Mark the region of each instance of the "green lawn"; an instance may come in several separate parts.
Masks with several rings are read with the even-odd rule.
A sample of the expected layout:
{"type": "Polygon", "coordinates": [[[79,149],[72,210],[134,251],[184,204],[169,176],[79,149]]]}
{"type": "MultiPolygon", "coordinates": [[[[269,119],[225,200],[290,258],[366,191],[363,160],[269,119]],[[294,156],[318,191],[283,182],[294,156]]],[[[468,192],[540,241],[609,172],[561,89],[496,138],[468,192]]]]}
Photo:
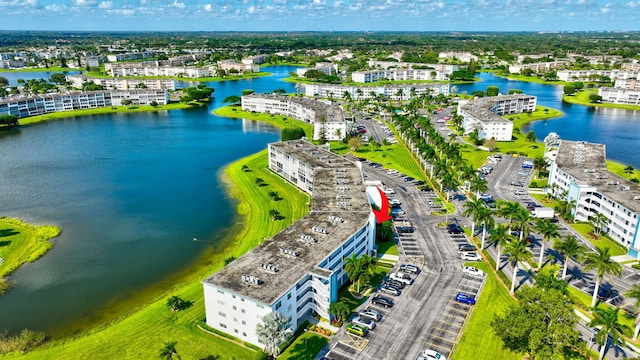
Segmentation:
{"type": "Polygon", "coordinates": [[[485,163],[487,158],[490,154],[489,152],[482,150],[470,145],[463,145],[460,149],[460,153],[463,159],[467,160],[472,166],[476,169],[480,168],[485,163]]]}
{"type": "Polygon", "coordinates": [[[256,355],[255,351],[201,330],[195,325],[204,318],[203,290],[200,281],[222,267],[223,260],[232,255],[238,257],[266,238],[273,235],[307,213],[308,196],[267,170],[267,150],[232,163],[225,171],[225,180],[238,204],[237,209],[240,216],[223,247],[214,253],[204,254],[198,266],[176,276],[175,282],[158,291],[152,298],[109,323],[102,324],[75,338],[67,338],[51,342],[41,349],[24,354],[7,355],[6,359],[50,359],[57,358],[80,359],[155,359],[164,342],[174,340],[178,342],[176,348],[183,359],[198,359],[210,356],[218,356],[222,359],[253,359],[256,355]],[[166,298],[176,294],[185,300],[193,302],[193,306],[184,311],[173,313],[165,307],[166,298]],[[286,218],[281,221],[272,221],[267,212],[274,207],[286,218]],[[268,191],[277,191],[284,200],[273,203],[268,195],[268,191]],[[262,177],[268,185],[263,187],[255,186],[256,177],[262,177]],[[242,165],[247,165],[251,172],[242,172],[242,165]]]}
{"type": "Polygon", "coordinates": [[[510,359],[517,360],[523,357],[508,350],[503,349],[501,340],[496,336],[491,328],[490,323],[495,315],[503,312],[516,301],[509,295],[507,290],[499,283],[494,274],[486,263],[475,263],[473,264],[487,274],[486,282],[475,306],[461,338],[455,349],[452,360],[465,360],[470,359],[479,360],[510,359]]]}
{"type": "Polygon", "coordinates": [[[365,158],[368,160],[382,164],[386,168],[391,169],[395,169],[407,175],[418,179],[425,180],[425,176],[416,162],[403,145],[399,143],[397,144],[387,145],[383,145],[379,148],[374,150],[370,145],[363,145],[356,151],[351,153],[355,156],[365,158]]]}
{"type": "Polygon", "coordinates": [[[571,227],[579,233],[586,239],[594,245],[601,248],[609,247],[611,256],[623,255],[627,253],[626,249],[612,240],[605,237],[601,235],[597,240],[593,238],[590,234],[594,229],[592,225],[587,223],[577,223],[575,224],[570,224],[571,227]]]}
{"type": "Polygon", "coordinates": [[[329,340],[323,336],[320,335],[313,332],[305,332],[294,341],[278,358],[280,360],[313,360],[315,355],[327,344],[329,340]]]}
{"type": "Polygon", "coordinates": [[[307,138],[311,139],[313,136],[313,125],[281,115],[250,112],[242,111],[240,106],[227,106],[215,110],[214,114],[221,116],[235,118],[243,118],[265,122],[281,128],[298,126],[297,127],[304,129],[307,138]]]}
{"type": "Polygon", "coordinates": [[[640,179],[640,171],[636,169],[634,169],[633,173],[627,174],[624,169],[628,166],[627,165],[619,163],[609,160],[607,160],[607,170],[629,180],[633,178],[635,178],[640,179]]]}
{"type": "Polygon", "coordinates": [[[388,241],[384,242],[380,241],[376,241],[376,244],[378,252],[378,256],[381,256],[385,254],[392,255],[399,255],[396,243],[393,241],[388,241]]]}
{"type": "Polygon", "coordinates": [[[563,95],[563,101],[568,103],[586,106],[597,107],[615,108],[619,108],[631,110],[640,110],[640,106],[636,105],[620,104],[606,103],[602,102],[598,103],[591,103],[589,99],[589,95],[593,93],[597,94],[598,90],[594,88],[590,88],[577,92],[572,95],[563,95]]]}

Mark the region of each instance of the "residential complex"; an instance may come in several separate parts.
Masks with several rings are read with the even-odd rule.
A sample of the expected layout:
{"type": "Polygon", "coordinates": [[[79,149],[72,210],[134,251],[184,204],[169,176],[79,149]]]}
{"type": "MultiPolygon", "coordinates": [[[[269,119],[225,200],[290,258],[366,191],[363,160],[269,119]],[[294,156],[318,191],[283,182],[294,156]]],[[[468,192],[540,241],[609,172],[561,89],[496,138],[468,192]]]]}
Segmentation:
{"type": "Polygon", "coordinates": [[[154,52],[134,52],[132,53],[124,53],[106,55],[109,62],[119,62],[136,60],[150,58],[156,55],[154,52]]]}
{"type": "Polygon", "coordinates": [[[568,65],[570,63],[567,61],[552,61],[550,62],[543,62],[524,64],[515,64],[509,66],[509,73],[515,74],[516,73],[521,73],[523,70],[528,69],[532,70],[535,73],[543,73],[551,71],[564,66],[568,65]]]}
{"type": "Polygon", "coordinates": [[[158,76],[175,77],[196,78],[207,77],[211,76],[211,71],[206,68],[200,68],[193,66],[165,66],[159,61],[153,61],[149,62],[110,63],[105,63],[105,71],[110,75],[114,77],[121,76],[158,76]]]}
{"type": "Polygon", "coordinates": [[[429,94],[433,96],[441,94],[445,96],[449,96],[449,84],[429,84],[419,83],[417,84],[383,85],[381,86],[357,86],[324,84],[305,84],[305,95],[309,97],[332,98],[336,99],[340,98],[344,98],[345,93],[349,93],[350,98],[356,100],[373,99],[382,96],[386,99],[397,101],[410,99],[412,95],[417,96],[424,94],[429,94]]]}
{"type": "Polygon", "coordinates": [[[598,80],[604,77],[614,80],[621,79],[627,79],[640,80],[640,71],[612,70],[560,70],[556,72],[558,80],[570,82],[581,81],[589,81],[598,80]]]}
{"type": "Polygon", "coordinates": [[[468,134],[477,129],[478,133],[480,139],[489,139],[493,138],[498,141],[508,141],[512,140],[513,122],[502,118],[502,115],[514,114],[535,111],[537,100],[535,96],[520,94],[515,94],[511,95],[500,95],[492,97],[477,98],[472,100],[461,100],[458,104],[457,114],[464,117],[463,122],[464,134],[468,134]]]}
{"type": "Polygon", "coordinates": [[[606,219],[603,231],[628,249],[628,254],[640,260],[640,230],[639,226],[640,204],[640,186],[613,173],[609,172],[606,168],[606,152],[605,145],[576,141],[561,140],[558,150],[557,156],[551,165],[548,183],[551,190],[556,197],[566,193],[566,200],[574,204],[572,213],[576,221],[590,221],[598,214],[603,214],[606,219]]]}
{"type": "Polygon", "coordinates": [[[89,82],[102,86],[106,89],[113,89],[122,90],[133,89],[142,87],[143,88],[157,90],[175,90],[175,80],[171,79],[138,79],[106,78],[96,78],[83,75],[67,75],[66,78],[71,85],[76,88],[82,88],[84,83],[89,82]]]}
{"type": "Polygon", "coordinates": [[[457,59],[464,63],[467,63],[471,61],[478,61],[478,57],[468,52],[439,52],[438,58],[441,59],[457,59]]]}
{"type": "Polygon", "coordinates": [[[20,118],[45,114],[55,112],[86,109],[109,106],[120,106],[125,99],[130,100],[132,105],[147,105],[155,101],[158,105],[163,105],[168,103],[168,94],[166,90],[104,90],[106,91],[83,92],[71,92],[59,94],[51,94],[26,97],[12,97],[4,100],[0,100],[0,114],[9,114],[14,115],[20,118]]]}
{"type": "Polygon", "coordinates": [[[344,111],[338,106],[333,105],[329,102],[324,102],[301,97],[296,97],[266,94],[253,94],[242,96],[242,110],[246,111],[284,115],[314,125],[314,131],[313,139],[318,140],[324,136],[327,140],[341,140],[346,134],[351,122],[345,115],[344,111]]]}
{"type": "Polygon", "coordinates": [[[218,68],[226,71],[233,70],[243,73],[259,72],[261,67],[257,64],[252,62],[243,63],[239,63],[234,59],[229,59],[223,60],[217,62],[218,68]]]}
{"type": "Polygon", "coordinates": [[[636,105],[640,105],[640,89],[631,90],[633,89],[618,88],[604,87],[598,89],[598,93],[602,98],[602,102],[621,104],[636,105]]]}
{"type": "Polygon", "coordinates": [[[243,341],[262,346],[256,334],[256,327],[264,316],[272,312],[278,312],[288,318],[290,327],[295,330],[306,317],[315,312],[321,317],[329,319],[328,305],[338,300],[338,289],[349,280],[344,270],[345,259],[353,255],[372,254],[375,242],[375,220],[363,180],[361,169],[355,164],[341,157],[302,140],[268,144],[269,169],[282,177],[311,196],[310,212],[304,217],[203,281],[206,322],[208,326],[232,335],[243,341]]]}

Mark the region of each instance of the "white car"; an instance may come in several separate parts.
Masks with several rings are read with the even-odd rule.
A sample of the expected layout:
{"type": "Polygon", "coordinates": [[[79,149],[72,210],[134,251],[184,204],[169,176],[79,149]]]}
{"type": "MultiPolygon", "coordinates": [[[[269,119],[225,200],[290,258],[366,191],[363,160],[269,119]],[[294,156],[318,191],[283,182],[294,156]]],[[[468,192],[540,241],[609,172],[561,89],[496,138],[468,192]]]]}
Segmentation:
{"type": "Polygon", "coordinates": [[[482,259],[482,257],[476,252],[463,252],[465,253],[461,253],[461,259],[467,261],[481,261],[482,259]]]}
{"type": "Polygon", "coordinates": [[[393,170],[389,170],[388,169],[387,174],[392,175],[397,174],[398,172],[398,170],[392,169],[393,170]]]}
{"type": "Polygon", "coordinates": [[[390,188],[387,188],[382,191],[386,194],[395,194],[395,193],[394,189],[390,188]]]}
{"type": "Polygon", "coordinates": [[[401,205],[401,201],[397,199],[389,199],[389,204],[392,206],[397,206],[401,205]]]}
{"type": "Polygon", "coordinates": [[[441,354],[434,350],[429,349],[425,349],[421,355],[416,359],[419,360],[447,360],[445,356],[441,354]]]}
{"type": "Polygon", "coordinates": [[[394,272],[389,275],[390,279],[399,281],[403,283],[404,284],[409,285],[413,284],[413,279],[407,274],[399,272],[394,272]]]}
{"type": "Polygon", "coordinates": [[[355,324],[360,325],[370,330],[374,329],[376,326],[375,321],[371,319],[358,316],[351,321],[355,324]]]}
{"type": "Polygon", "coordinates": [[[465,273],[474,276],[481,277],[485,274],[483,272],[475,267],[471,266],[467,266],[463,267],[463,273],[465,273]]]}

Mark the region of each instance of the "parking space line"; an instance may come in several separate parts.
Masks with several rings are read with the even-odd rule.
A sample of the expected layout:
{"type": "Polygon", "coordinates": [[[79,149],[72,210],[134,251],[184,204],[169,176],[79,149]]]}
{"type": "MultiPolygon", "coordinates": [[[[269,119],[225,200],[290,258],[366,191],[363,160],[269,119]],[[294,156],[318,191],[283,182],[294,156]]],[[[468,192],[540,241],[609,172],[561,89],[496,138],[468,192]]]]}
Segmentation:
{"type": "Polygon", "coordinates": [[[448,348],[441,346],[435,345],[432,341],[431,345],[432,344],[439,347],[449,349],[447,350],[451,350],[454,343],[454,342],[448,339],[442,338],[435,335],[431,335],[431,337],[432,337],[446,343],[448,343],[452,345],[450,348],[448,348]]]}
{"type": "Polygon", "coordinates": [[[452,326],[460,326],[463,324],[458,324],[445,321],[438,319],[435,320],[435,321],[440,323],[452,326]]]}
{"type": "Polygon", "coordinates": [[[440,330],[440,331],[451,334],[456,335],[458,335],[459,331],[457,331],[455,332],[443,329],[442,328],[434,327],[434,329],[440,330]]]}

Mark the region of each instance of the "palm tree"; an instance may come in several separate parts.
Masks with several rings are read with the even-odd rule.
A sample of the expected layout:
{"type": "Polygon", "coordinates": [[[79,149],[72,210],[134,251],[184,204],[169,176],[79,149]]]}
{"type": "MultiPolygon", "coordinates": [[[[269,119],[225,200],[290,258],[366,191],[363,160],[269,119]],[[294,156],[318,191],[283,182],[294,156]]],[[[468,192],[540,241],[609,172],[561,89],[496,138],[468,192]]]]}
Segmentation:
{"type": "Polygon", "coordinates": [[[520,203],[514,202],[500,201],[499,203],[500,205],[496,213],[497,215],[509,220],[510,220],[510,224],[509,228],[511,231],[511,226],[513,222],[515,214],[521,211],[520,209],[524,209],[520,203]]]}
{"type": "Polygon", "coordinates": [[[289,320],[278,311],[269,313],[262,318],[262,323],[257,324],[256,331],[257,336],[260,343],[264,344],[264,351],[275,358],[280,352],[280,345],[288,339],[291,333],[291,330],[289,326],[289,320]]]}
{"type": "Polygon", "coordinates": [[[500,267],[501,257],[501,253],[502,247],[506,246],[512,239],[509,229],[505,224],[501,224],[492,229],[491,233],[490,238],[496,245],[498,249],[498,254],[496,260],[495,259],[496,265],[496,272],[500,267]]]}
{"type": "Polygon", "coordinates": [[[465,209],[462,216],[471,217],[472,222],[471,237],[475,236],[475,226],[478,219],[478,215],[482,210],[480,209],[486,208],[483,201],[472,196],[471,199],[465,202],[464,207],[465,209]]]}
{"type": "Polygon", "coordinates": [[[633,166],[631,165],[629,165],[624,168],[624,172],[628,175],[632,175],[633,174],[635,170],[633,166]]]}
{"type": "Polygon", "coordinates": [[[336,301],[338,302],[331,303],[328,309],[329,314],[334,316],[336,321],[340,323],[341,322],[348,317],[351,312],[351,310],[349,307],[345,302],[341,301],[336,301]]]}
{"type": "Polygon", "coordinates": [[[541,268],[544,257],[545,245],[545,241],[558,238],[560,235],[558,231],[559,227],[548,219],[537,219],[535,226],[536,231],[542,235],[541,250],[538,263],[538,268],[541,268]]]}
{"type": "Polygon", "coordinates": [[[606,247],[602,248],[596,247],[596,252],[589,252],[584,257],[584,265],[585,263],[584,271],[589,271],[596,268],[597,275],[596,282],[592,298],[591,308],[596,305],[599,287],[603,278],[607,275],[610,277],[613,275],[618,276],[622,275],[622,266],[618,263],[612,260],[609,252],[610,248],[606,247]]]}
{"type": "Polygon", "coordinates": [[[159,355],[160,359],[170,360],[174,358],[180,359],[180,357],[175,347],[177,343],[177,341],[167,341],[169,342],[165,342],[163,348],[160,350],[159,355]]]}
{"type": "Polygon", "coordinates": [[[363,269],[362,262],[361,258],[356,257],[354,252],[351,257],[345,259],[345,271],[350,280],[356,287],[356,291],[360,293],[360,287],[361,283],[368,281],[369,277],[368,272],[363,269]]]}
{"type": "Polygon", "coordinates": [[[597,214],[591,217],[591,221],[595,229],[597,234],[601,234],[603,232],[604,228],[608,221],[608,219],[606,215],[602,213],[597,213],[597,214]]]}
{"type": "Polygon", "coordinates": [[[590,327],[600,329],[596,334],[596,342],[601,346],[600,351],[599,359],[602,360],[606,352],[609,336],[613,344],[617,344],[618,342],[625,343],[624,337],[624,333],[630,330],[628,326],[621,324],[618,319],[619,308],[608,307],[594,308],[594,319],[589,324],[590,327]]]}
{"type": "Polygon", "coordinates": [[[580,243],[576,237],[569,235],[564,240],[555,242],[553,247],[564,256],[564,263],[562,275],[561,279],[565,279],[568,267],[569,258],[574,257],[578,258],[582,256],[586,250],[586,247],[580,243]]]}
{"type": "Polygon", "coordinates": [[[359,257],[360,264],[364,272],[365,272],[370,275],[374,275],[377,269],[378,259],[378,258],[364,254],[359,257]]]}
{"type": "Polygon", "coordinates": [[[484,248],[487,230],[487,228],[495,226],[495,220],[493,217],[493,212],[488,207],[484,206],[481,210],[477,215],[477,221],[482,223],[483,225],[481,243],[481,250],[485,249],[484,248]]]}
{"type": "Polygon", "coordinates": [[[451,190],[456,191],[459,185],[459,184],[455,177],[449,172],[445,172],[441,179],[441,186],[444,186],[447,190],[447,201],[450,199],[449,194],[451,190]]]}
{"type": "Polygon", "coordinates": [[[624,293],[624,297],[630,298],[635,300],[633,307],[634,312],[636,317],[635,322],[635,326],[633,338],[634,342],[637,339],[640,332],[640,285],[636,284],[624,293]]]}
{"type": "Polygon", "coordinates": [[[470,191],[472,191],[476,193],[476,197],[478,197],[481,192],[484,192],[488,190],[488,182],[484,179],[479,176],[478,174],[470,179],[470,191]]]}
{"type": "Polygon", "coordinates": [[[505,252],[508,256],[508,262],[511,262],[514,268],[512,278],[510,293],[513,294],[515,289],[515,285],[518,268],[518,263],[523,260],[527,260],[531,255],[528,247],[526,242],[521,240],[516,240],[511,242],[505,246],[505,252]]]}
{"type": "Polygon", "coordinates": [[[514,221],[514,224],[520,229],[519,240],[523,240],[525,233],[529,233],[530,221],[533,219],[529,211],[521,206],[520,206],[516,212],[511,215],[514,221]]]}

